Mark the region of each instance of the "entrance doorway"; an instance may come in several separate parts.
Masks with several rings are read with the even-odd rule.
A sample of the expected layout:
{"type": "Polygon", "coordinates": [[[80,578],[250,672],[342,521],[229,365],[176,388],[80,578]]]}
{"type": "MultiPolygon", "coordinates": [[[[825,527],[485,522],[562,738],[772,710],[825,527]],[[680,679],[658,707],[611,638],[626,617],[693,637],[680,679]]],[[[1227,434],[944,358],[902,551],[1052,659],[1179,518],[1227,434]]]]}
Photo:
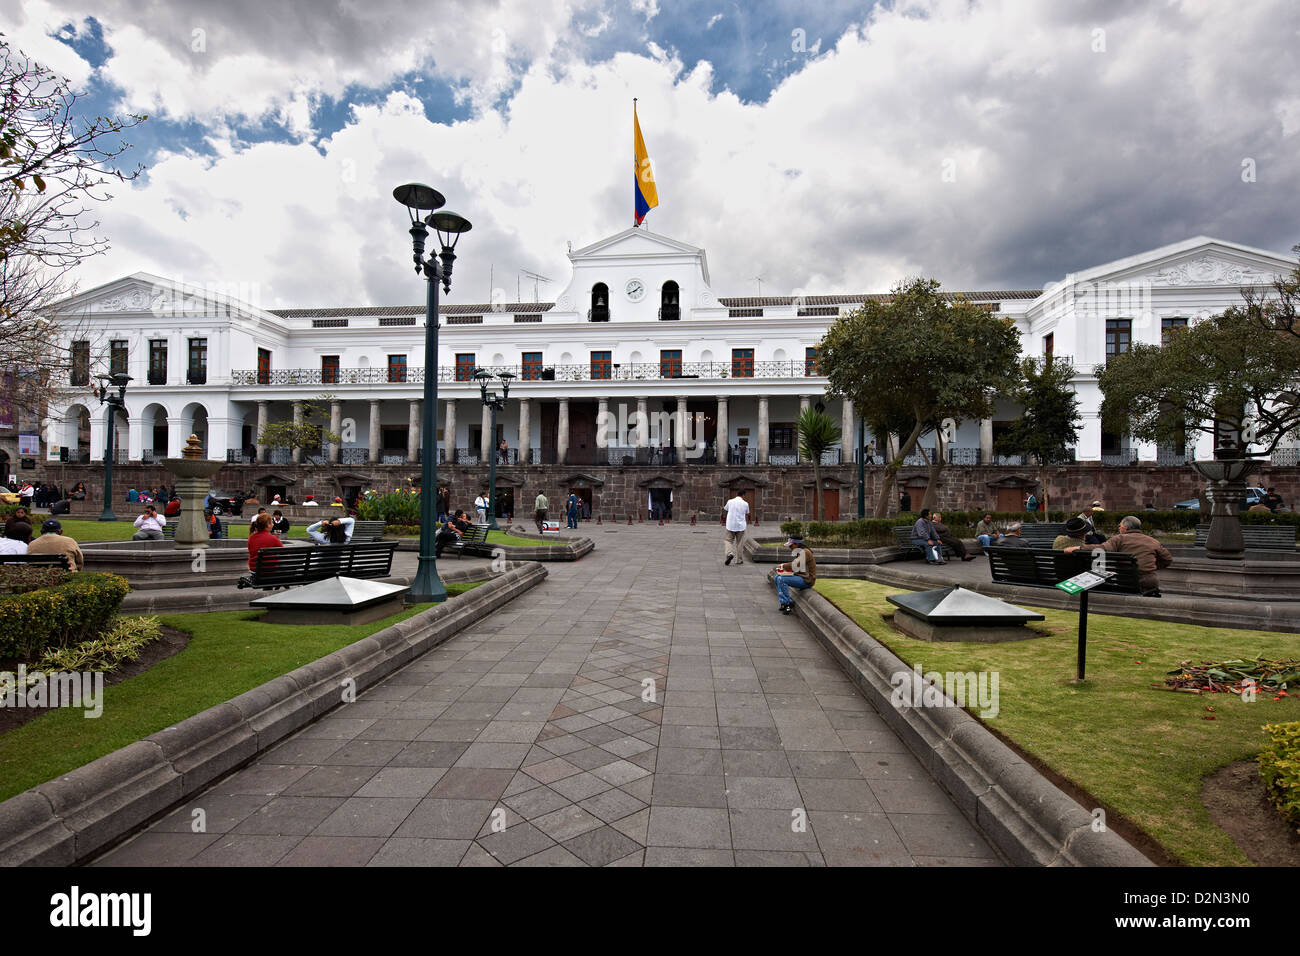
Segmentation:
{"type": "Polygon", "coordinates": [[[822,492],[820,515],[820,521],[838,521],[839,515],[840,489],[836,488],[824,488],[822,492]]]}
{"type": "Polygon", "coordinates": [[[497,518],[512,518],[516,513],[514,495],[514,489],[510,487],[505,487],[498,485],[496,489],[497,518]]]}
{"type": "Polygon", "coordinates": [[[1019,488],[1009,487],[1004,487],[996,489],[996,512],[1017,512],[1023,510],[1023,493],[1019,488]]]}
{"type": "Polygon", "coordinates": [[[650,488],[649,493],[649,500],[650,516],[652,520],[660,518],[672,519],[672,491],[668,488],[650,488]]]}
{"type": "Polygon", "coordinates": [[[756,501],[756,494],[755,490],[751,488],[744,491],[740,496],[749,504],[748,520],[751,524],[757,522],[756,501]]]}
{"type": "Polygon", "coordinates": [[[592,499],[592,489],[589,487],[575,487],[570,487],[570,492],[578,497],[579,502],[578,505],[578,512],[581,519],[589,519],[592,513],[593,500],[592,499]]]}

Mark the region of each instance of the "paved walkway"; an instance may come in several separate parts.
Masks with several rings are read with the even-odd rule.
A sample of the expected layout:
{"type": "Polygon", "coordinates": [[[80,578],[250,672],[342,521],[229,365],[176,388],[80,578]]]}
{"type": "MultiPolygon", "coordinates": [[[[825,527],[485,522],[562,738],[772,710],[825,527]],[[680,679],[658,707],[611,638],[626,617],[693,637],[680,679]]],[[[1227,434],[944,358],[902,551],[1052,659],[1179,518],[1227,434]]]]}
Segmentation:
{"type": "Polygon", "coordinates": [[[549,579],[485,621],[308,727],[96,862],[100,865],[896,865],[997,864],[995,854],[797,620],[781,616],[763,565],[723,566],[720,530],[684,526],[583,526],[599,549],[580,562],[548,565],[549,579]],[[206,833],[191,832],[195,809],[204,810],[206,833]],[[642,700],[646,680],[654,682],[655,700],[642,700]]]}

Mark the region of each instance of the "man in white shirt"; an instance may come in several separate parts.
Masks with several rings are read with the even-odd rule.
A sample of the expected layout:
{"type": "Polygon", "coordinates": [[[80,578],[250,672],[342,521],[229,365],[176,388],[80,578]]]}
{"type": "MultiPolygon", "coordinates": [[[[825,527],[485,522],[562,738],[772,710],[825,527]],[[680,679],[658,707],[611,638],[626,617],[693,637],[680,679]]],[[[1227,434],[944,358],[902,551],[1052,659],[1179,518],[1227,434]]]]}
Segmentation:
{"type": "Polygon", "coordinates": [[[484,524],[488,522],[486,516],[488,505],[486,494],[481,492],[475,499],[474,504],[477,514],[478,524],[484,524]]]}
{"type": "Polygon", "coordinates": [[[743,543],[750,508],[748,503],[739,490],[735,496],[724,504],[724,516],[725,530],[724,535],[725,565],[730,565],[734,560],[737,565],[743,564],[743,543]]]}
{"type": "Polygon", "coordinates": [[[16,523],[10,525],[4,537],[0,537],[0,554],[25,554],[29,551],[26,539],[30,537],[31,531],[31,526],[25,523],[16,523]]]}
{"type": "Polygon", "coordinates": [[[158,514],[155,505],[147,505],[141,515],[133,522],[137,530],[133,536],[133,540],[163,540],[163,528],[166,524],[166,518],[158,514]]]}

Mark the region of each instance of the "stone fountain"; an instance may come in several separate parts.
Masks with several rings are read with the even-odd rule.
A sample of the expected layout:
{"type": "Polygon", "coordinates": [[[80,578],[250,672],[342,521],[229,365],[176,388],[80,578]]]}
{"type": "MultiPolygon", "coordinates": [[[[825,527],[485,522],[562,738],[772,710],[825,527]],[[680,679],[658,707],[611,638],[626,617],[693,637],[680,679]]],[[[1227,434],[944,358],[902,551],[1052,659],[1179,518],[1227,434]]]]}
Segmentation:
{"type": "Polygon", "coordinates": [[[177,519],[175,538],[175,549],[182,550],[206,549],[210,540],[203,513],[203,502],[210,490],[210,478],[224,466],[224,462],[204,459],[200,441],[197,436],[192,434],[187,441],[180,459],[164,459],[161,463],[176,479],[175,493],[181,500],[181,513],[177,519]]]}
{"type": "Polygon", "coordinates": [[[1235,458],[1217,458],[1213,460],[1200,460],[1190,463],[1194,470],[1209,482],[1207,495],[1211,503],[1211,521],[1205,548],[1206,556],[1213,559],[1242,561],[1246,553],[1240,519],[1240,507],[1246,496],[1245,478],[1259,469],[1258,460],[1235,458]]]}

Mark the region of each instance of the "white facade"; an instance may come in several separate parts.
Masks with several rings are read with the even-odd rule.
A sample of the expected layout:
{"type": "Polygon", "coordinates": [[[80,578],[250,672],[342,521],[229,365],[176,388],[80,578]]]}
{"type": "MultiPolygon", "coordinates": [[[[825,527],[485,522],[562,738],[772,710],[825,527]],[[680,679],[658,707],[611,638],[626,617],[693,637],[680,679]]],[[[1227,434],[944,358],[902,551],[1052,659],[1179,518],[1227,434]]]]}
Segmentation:
{"type": "MultiPolygon", "coordinates": [[[[457,304],[453,295],[443,309],[438,351],[440,451],[465,462],[486,453],[489,430],[477,383],[464,379],[472,366],[516,373],[498,430],[512,450],[529,449],[533,460],[577,464],[618,463],[646,446],[676,446],[679,457],[700,439],[746,463],[794,463],[787,431],[802,407],[822,400],[843,425],[850,446],[857,436],[851,407],[824,398],[825,381],[806,362],[836,314],[859,306],[864,295],[720,298],[711,287],[705,251],[635,227],[569,254],[573,276],[554,303],[457,304]],[[653,424],[638,429],[637,411],[653,424]]],[[[290,419],[297,403],[323,400],[342,445],[325,453],[345,462],[418,460],[423,391],[424,307],[350,307],[265,311],[230,296],[139,273],[66,300],[59,307],[68,342],[86,342],[91,377],[109,370],[111,342],[126,343],[128,420],[118,430],[119,461],[176,457],[190,433],[200,434],[209,458],[226,459],[244,452],[268,422],[290,419]],[[191,352],[204,342],[205,375],[191,374],[191,352]],[[151,369],[151,354],[166,350],[166,370],[151,369]]],[[[1241,245],[1199,237],[1067,276],[1039,291],[964,293],[1015,319],[1026,354],[1052,353],[1073,359],[1085,423],[1075,457],[1085,461],[1104,460],[1094,367],[1106,360],[1108,322],[1126,322],[1130,340],[1159,343],[1164,322],[1208,316],[1240,302],[1240,287],[1269,283],[1293,269],[1294,259],[1241,245]]],[[[46,427],[47,458],[104,458],[105,412],[87,388],[72,395],[46,427]],[[77,425],[89,417],[89,435],[77,425]]],[[[953,445],[990,461],[994,421],[960,423],[953,445]]],[[[1132,449],[1107,447],[1105,455],[1157,461],[1158,449],[1140,444],[1132,449]]],[[[1003,402],[994,418],[1010,421],[1017,410],[1003,402]]]]}

